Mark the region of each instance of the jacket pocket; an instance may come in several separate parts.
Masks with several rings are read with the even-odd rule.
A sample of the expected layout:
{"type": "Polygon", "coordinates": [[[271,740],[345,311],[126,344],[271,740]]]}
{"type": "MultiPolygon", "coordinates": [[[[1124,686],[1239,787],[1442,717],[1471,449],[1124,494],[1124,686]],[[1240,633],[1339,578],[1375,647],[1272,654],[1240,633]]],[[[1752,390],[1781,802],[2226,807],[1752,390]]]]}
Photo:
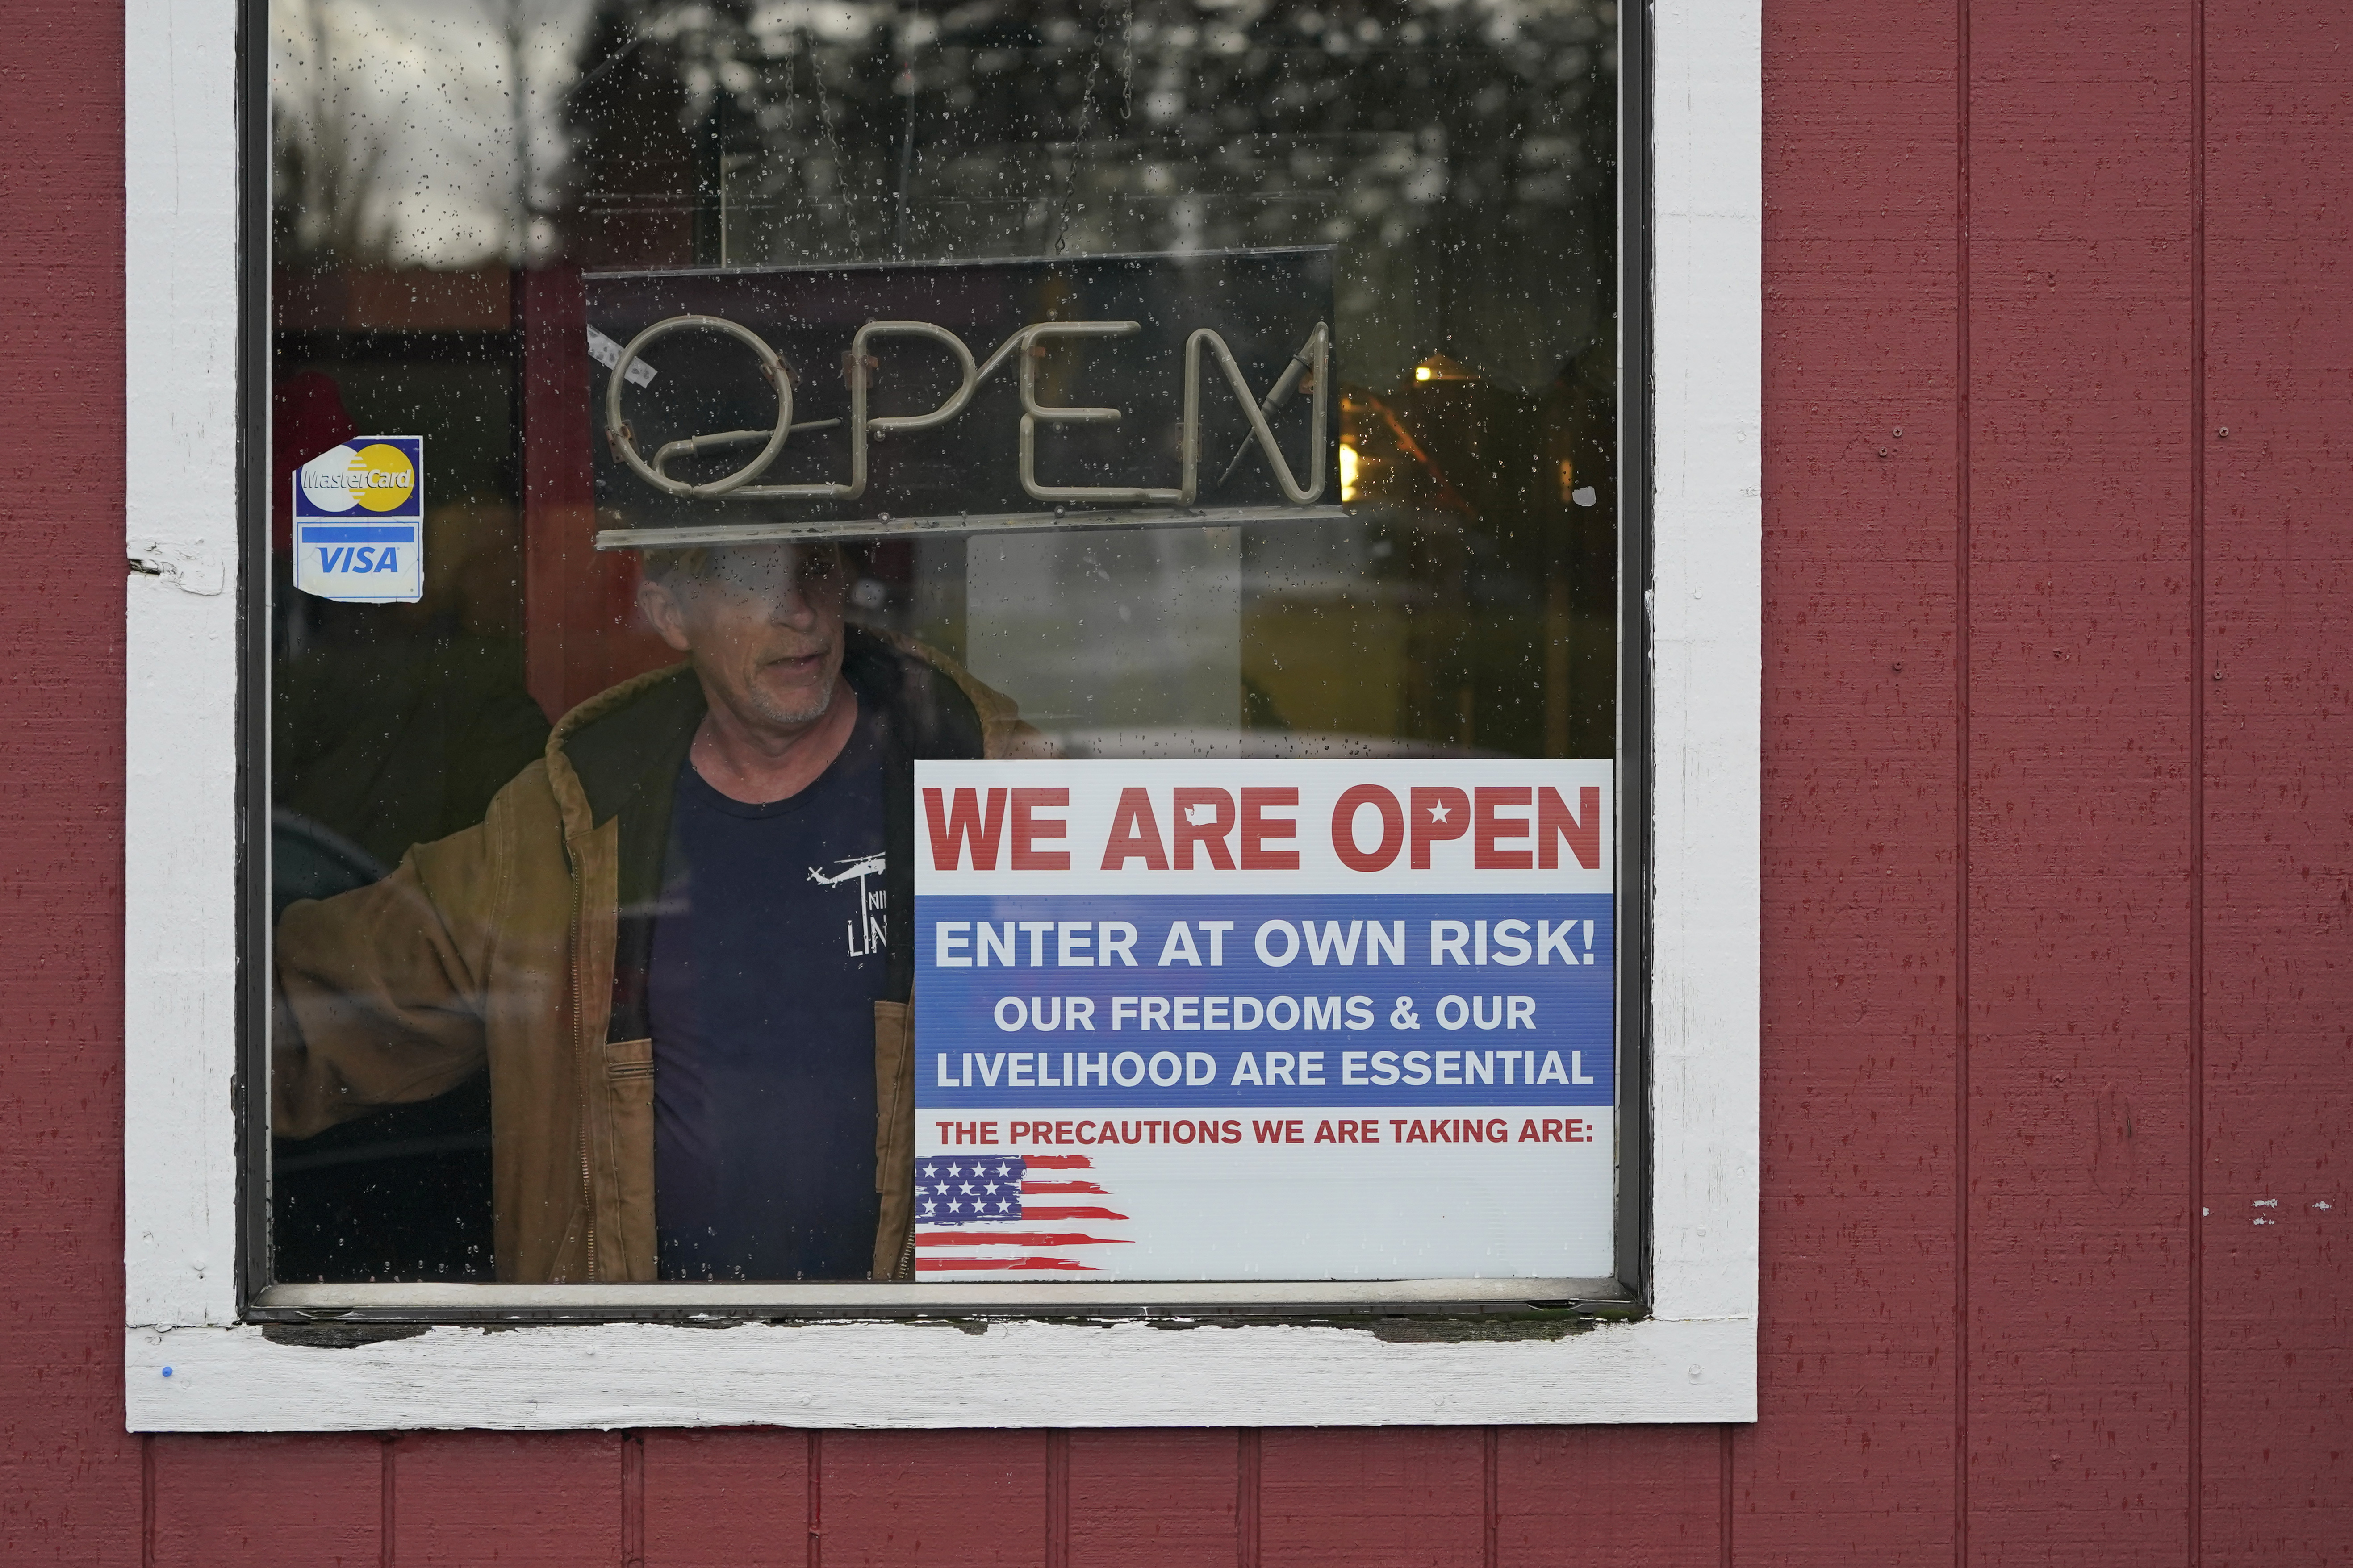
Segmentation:
{"type": "Polygon", "coordinates": [[[604,1048],[607,1078],[614,1085],[631,1084],[642,1079],[645,1087],[642,1091],[649,1106],[654,1066],[651,1038],[607,1043],[604,1048]]]}
{"type": "Polygon", "coordinates": [[[616,1211],[605,1222],[612,1251],[607,1278],[648,1280],[655,1275],[654,1114],[655,1063],[651,1038],[606,1043],[602,1049],[607,1108],[612,1140],[612,1171],[617,1198],[616,1211]]]}

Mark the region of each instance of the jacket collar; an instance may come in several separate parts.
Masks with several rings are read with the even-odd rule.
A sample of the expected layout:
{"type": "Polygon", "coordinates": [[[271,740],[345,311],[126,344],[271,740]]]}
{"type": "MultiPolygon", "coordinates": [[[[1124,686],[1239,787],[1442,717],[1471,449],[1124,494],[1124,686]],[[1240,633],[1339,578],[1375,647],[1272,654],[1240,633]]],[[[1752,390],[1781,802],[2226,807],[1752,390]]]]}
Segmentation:
{"type": "Polygon", "coordinates": [[[564,716],[550,735],[545,755],[551,787],[557,800],[567,840],[576,839],[625,809],[654,785],[660,795],[682,761],[706,708],[702,691],[690,663],[681,662],[628,679],[586,700],[564,716]]]}

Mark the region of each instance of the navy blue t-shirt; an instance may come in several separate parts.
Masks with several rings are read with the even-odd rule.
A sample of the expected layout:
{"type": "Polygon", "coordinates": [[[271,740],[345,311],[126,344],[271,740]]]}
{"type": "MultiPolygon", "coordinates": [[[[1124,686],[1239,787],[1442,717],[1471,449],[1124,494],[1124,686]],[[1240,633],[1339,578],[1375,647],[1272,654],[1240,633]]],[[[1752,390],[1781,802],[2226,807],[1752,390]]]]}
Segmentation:
{"type": "Polygon", "coordinates": [[[750,805],[722,795],[688,763],[680,769],[648,987],[655,1058],[657,1215],[662,1279],[773,1280],[865,1278],[871,1268],[876,1225],[874,1007],[886,987],[882,760],[871,727],[862,716],[843,752],[817,781],[785,802],[750,805]]]}

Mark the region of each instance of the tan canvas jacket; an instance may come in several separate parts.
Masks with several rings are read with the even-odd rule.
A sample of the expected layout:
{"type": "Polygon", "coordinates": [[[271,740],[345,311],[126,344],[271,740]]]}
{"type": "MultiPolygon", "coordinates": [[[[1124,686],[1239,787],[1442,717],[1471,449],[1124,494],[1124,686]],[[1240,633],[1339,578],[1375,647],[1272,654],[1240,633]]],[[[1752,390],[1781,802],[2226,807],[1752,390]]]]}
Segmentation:
{"type": "MultiPolygon", "coordinates": [[[[488,1067],[491,1085],[494,1250],[499,1279],[515,1282],[649,1281],[657,1278],[653,1042],[645,1017],[644,974],[672,784],[704,707],[699,684],[685,665],[633,679],[580,705],[554,728],[544,755],[498,793],[480,825],[410,850],[391,877],[346,895],[290,906],[278,927],[272,1131],[299,1139],[384,1105],[431,1099],[488,1067]]],[[[906,1278],[912,1272],[913,1058],[908,1001],[912,974],[913,759],[1019,754],[1036,741],[1012,703],[937,653],[908,640],[850,627],[844,672],[885,741],[892,999],[875,1005],[878,1224],[872,1277],[906,1278]]]]}

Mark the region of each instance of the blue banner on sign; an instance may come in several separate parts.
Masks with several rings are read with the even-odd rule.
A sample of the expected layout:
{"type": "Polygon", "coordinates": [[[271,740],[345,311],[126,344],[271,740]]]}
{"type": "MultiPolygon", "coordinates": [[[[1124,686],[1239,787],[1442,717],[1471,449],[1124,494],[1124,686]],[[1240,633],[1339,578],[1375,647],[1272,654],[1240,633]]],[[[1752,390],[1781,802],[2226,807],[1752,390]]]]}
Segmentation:
{"type": "Polygon", "coordinates": [[[300,543],[314,545],[379,543],[415,543],[417,537],[417,527],[406,525],[363,526],[359,525],[305,525],[300,531],[300,543]]]}
{"type": "Polygon", "coordinates": [[[1607,1105],[1613,1101],[1613,898],[1605,894],[1495,893],[1472,895],[924,896],[917,909],[915,1001],[920,1103],[928,1109],[991,1107],[1607,1105]]]}

